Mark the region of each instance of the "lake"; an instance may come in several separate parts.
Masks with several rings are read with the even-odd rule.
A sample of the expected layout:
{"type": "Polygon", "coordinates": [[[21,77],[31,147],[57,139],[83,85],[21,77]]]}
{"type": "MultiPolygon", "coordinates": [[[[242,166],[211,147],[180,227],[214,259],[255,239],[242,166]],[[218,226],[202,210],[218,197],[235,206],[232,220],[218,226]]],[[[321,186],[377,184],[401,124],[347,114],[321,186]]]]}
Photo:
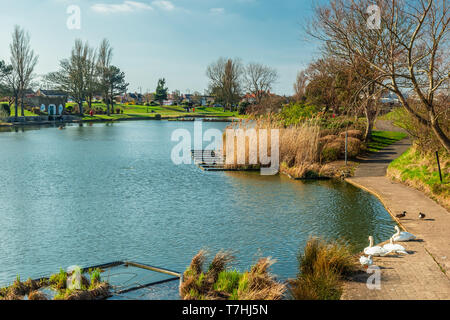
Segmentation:
{"type": "MultiPolygon", "coordinates": [[[[261,256],[270,256],[278,260],[272,270],[281,280],[296,276],[297,271],[296,255],[311,235],[333,239],[345,237],[358,251],[368,245],[368,236],[373,235],[376,242],[387,240],[394,232],[394,223],[385,209],[375,197],[344,182],[336,181],[295,181],[283,176],[261,176],[258,172],[246,173],[204,172],[194,165],[174,165],[170,157],[172,149],[177,143],[170,140],[173,130],[182,128],[193,131],[194,122],[154,121],[135,121],[107,124],[72,125],[62,130],[52,127],[17,129],[8,129],[0,134],[0,275],[0,284],[11,283],[18,274],[23,279],[50,274],[74,264],[87,266],[119,260],[133,260],[182,272],[200,249],[205,248],[214,253],[221,249],[232,249],[237,259],[234,266],[239,269],[246,269],[261,256]]],[[[213,128],[224,129],[228,123],[203,123],[204,129],[213,128]]]]}

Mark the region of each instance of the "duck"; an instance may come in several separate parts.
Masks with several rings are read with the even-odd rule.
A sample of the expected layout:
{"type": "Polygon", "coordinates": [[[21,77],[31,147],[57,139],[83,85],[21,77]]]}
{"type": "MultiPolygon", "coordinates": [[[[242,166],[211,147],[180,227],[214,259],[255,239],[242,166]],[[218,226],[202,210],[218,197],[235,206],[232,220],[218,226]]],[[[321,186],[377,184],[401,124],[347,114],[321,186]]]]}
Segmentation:
{"type": "Polygon", "coordinates": [[[369,236],[369,239],[370,245],[364,249],[364,253],[369,256],[384,256],[388,254],[390,252],[380,246],[373,246],[373,244],[374,240],[372,236],[369,236]]]}
{"type": "Polygon", "coordinates": [[[396,218],[402,218],[406,217],[407,212],[405,210],[403,213],[399,214],[396,215],[396,218]]]}
{"type": "Polygon", "coordinates": [[[373,260],[371,255],[367,256],[369,257],[363,256],[361,256],[359,262],[360,260],[361,265],[366,268],[371,267],[369,266],[373,265],[373,260]]]}
{"type": "Polygon", "coordinates": [[[405,242],[409,241],[417,239],[416,238],[416,236],[408,232],[402,231],[399,230],[401,229],[397,226],[394,227],[397,232],[397,233],[392,236],[393,241],[398,242],[405,242]]]}
{"type": "Polygon", "coordinates": [[[424,218],[425,220],[426,215],[424,213],[420,212],[419,215],[419,219],[423,220],[424,218]]]}
{"type": "Polygon", "coordinates": [[[408,255],[408,253],[404,247],[398,244],[394,244],[393,237],[390,238],[390,243],[383,246],[384,249],[392,253],[399,253],[408,255]]]}

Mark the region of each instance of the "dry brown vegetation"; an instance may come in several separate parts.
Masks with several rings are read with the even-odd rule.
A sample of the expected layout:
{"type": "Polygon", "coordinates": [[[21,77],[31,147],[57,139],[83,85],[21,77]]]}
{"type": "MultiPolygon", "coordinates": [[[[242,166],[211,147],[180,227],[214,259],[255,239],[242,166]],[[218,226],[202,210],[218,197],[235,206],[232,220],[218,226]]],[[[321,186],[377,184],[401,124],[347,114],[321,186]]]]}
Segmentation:
{"type": "MultiPolygon", "coordinates": [[[[238,138],[234,139],[234,159],[232,164],[228,164],[226,168],[257,168],[264,165],[259,156],[260,134],[262,130],[267,130],[267,153],[270,158],[272,145],[271,136],[272,130],[279,130],[279,143],[280,171],[294,178],[307,178],[330,177],[341,176],[342,171],[336,172],[331,172],[334,166],[327,166],[328,163],[344,158],[345,146],[345,132],[341,130],[330,130],[322,129],[318,123],[317,119],[311,119],[289,127],[285,127],[274,114],[263,118],[258,118],[253,121],[247,120],[231,124],[228,129],[240,129],[247,135],[245,141],[245,148],[238,148],[238,138]],[[256,151],[257,157],[257,165],[252,165],[249,154],[251,150],[256,151]],[[250,129],[254,129],[256,133],[256,139],[251,144],[250,133],[250,129]],[[245,158],[245,164],[238,164],[238,157],[245,158]]],[[[350,129],[348,132],[348,159],[356,157],[364,148],[364,146],[360,139],[362,136],[362,131],[350,129]]],[[[224,155],[227,155],[227,137],[224,132],[224,155]]]]}

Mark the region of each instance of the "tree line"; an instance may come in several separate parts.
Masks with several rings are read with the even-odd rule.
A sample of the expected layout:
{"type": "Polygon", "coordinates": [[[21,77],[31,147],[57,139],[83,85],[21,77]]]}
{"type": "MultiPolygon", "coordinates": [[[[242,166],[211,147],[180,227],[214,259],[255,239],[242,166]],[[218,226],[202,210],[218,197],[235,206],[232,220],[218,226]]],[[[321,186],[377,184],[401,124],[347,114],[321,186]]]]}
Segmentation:
{"type": "Polygon", "coordinates": [[[238,103],[243,95],[244,91],[248,92],[254,95],[257,104],[261,101],[269,92],[278,79],[278,74],[275,69],[265,65],[257,63],[250,63],[244,66],[241,60],[237,58],[236,59],[226,58],[223,57],[212,63],[207,67],[206,74],[209,79],[209,93],[215,97],[217,103],[220,103],[229,108],[238,103]]]}
{"type": "MultiPolygon", "coordinates": [[[[125,80],[125,73],[118,67],[112,64],[113,50],[107,38],[102,41],[98,49],[91,48],[87,42],[77,39],[72,50],[69,58],[61,60],[59,64],[59,70],[48,74],[43,77],[46,82],[51,84],[54,89],[62,91],[72,98],[78,105],[80,114],[84,114],[83,103],[87,102],[91,109],[94,95],[101,95],[107,107],[107,112],[110,116],[110,111],[114,106],[114,98],[126,92],[129,85],[125,80]]],[[[22,118],[24,115],[24,107],[26,91],[33,85],[33,81],[36,77],[34,71],[39,58],[31,48],[29,34],[19,26],[15,26],[10,47],[11,56],[8,63],[0,59],[0,96],[9,97],[15,106],[15,114],[17,118],[19,105],[22,118]]]]}

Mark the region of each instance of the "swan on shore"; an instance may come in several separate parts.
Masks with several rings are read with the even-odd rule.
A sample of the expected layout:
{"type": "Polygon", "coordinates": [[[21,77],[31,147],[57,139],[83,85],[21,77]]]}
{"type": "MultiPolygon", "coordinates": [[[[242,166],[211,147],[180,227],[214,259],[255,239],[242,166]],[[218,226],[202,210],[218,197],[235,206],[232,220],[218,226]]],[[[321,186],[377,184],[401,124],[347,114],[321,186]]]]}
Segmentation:
{"type": "Polygon", "coordinates": [[[369,257],[363,256],[361,256],[359,262],[360,260],[361,265],[367,268],[371,266],[372,264],[373,266],[373,260],[371,255],[367,256],[369,257]]]}
{"type": "Polygon", "coordinates": [[[369,239],[370,245],[364,249],[364,253],[369,256],[376,256],[374,257],[380,256],[382,257],[390,253],[389,251],[385,249],[380,246],[373,246],[373,244],[374,240],[372,236],[369,236],[369,239]]]}
{"type": "Polygon", "coordinates": [[[408,255],[408,253],[404,247],[398,244],[394,244],[393,241],[393,237],[390,238],[390,243],[383,246],[384,249],[393,253],[397,253],[406,254],[408,255]]]}
{"type": "Polygon", "coordinates": [[[396,235],[395,233],[392,238],[394,242],[405,242],[416,239],[416,236],[408,232],[402,231],[399,230],[401,229],[397,226],[395,226],[395,230],[397,231],[396,235]]]}

